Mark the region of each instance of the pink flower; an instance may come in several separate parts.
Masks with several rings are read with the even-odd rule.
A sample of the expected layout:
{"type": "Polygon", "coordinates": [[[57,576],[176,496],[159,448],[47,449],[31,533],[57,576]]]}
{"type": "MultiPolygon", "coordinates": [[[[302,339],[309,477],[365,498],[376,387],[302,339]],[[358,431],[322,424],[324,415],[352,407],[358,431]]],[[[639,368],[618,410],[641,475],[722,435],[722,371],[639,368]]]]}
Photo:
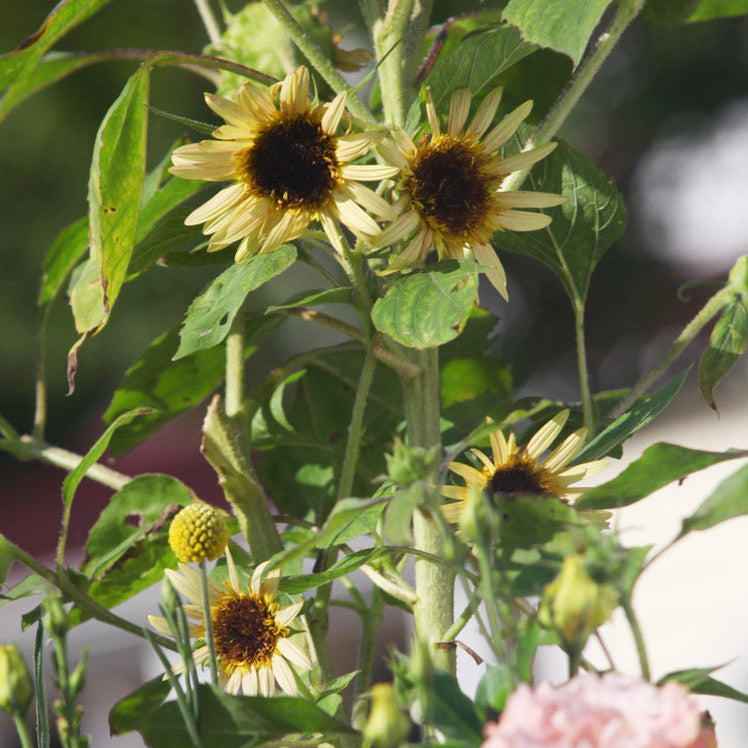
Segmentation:
{"type": "Polygon", "coordinates": [[[484,748],[717,748],[713,728],[702,728],[700,709],[683,685],[670,682],[659,688],[638,678],[610,673],[601,677],[595,674],[583,674],[556,688],[544,682],[535,691],[524,683],[510,696],[499,722],[486,724],[484,748]]]}

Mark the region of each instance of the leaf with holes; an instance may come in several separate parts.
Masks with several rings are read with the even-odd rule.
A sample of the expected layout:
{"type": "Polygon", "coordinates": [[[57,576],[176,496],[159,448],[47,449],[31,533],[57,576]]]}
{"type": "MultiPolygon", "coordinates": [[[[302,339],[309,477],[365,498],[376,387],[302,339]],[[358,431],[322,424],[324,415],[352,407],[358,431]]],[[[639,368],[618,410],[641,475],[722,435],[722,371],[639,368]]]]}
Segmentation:
{"type": "Polygon", "coordinates": [[[224,340],[236,315],[244,302],[247,295],[287,269],[295,260],[296,252],[293,246],[285,245],[267,254],[258,254],[231,266],[213,281],[203,293],[194,300],[189,309],[180,333],[180,345],[174,356],[175,361],[197,351],[213,347],[224,340]]]}

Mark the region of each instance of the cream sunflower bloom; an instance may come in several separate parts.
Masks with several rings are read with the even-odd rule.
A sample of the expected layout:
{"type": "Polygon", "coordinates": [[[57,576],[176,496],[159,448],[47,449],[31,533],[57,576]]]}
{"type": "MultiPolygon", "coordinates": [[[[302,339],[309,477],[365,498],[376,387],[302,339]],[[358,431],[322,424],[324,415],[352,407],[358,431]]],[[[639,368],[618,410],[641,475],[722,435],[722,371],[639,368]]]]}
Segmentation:
{"type": "Polygon", "coordinates": [[[456,501],[442,505],[443,514],[450,523],[458,521],[473,485],[492,494],[533,494],[549,496],[568,501],[577,498],[585,489],[571,485],[603,469],[609,464],[606,459],[566,467],[582,449],[586,439],[587,429],[582,427],[571,434],[542,460],[542,455],[549,449],[563,428],[569,416],[569,410],[563,410],[539,429],[523,449],[518,447],[513,432],[506,438],[500,428],[489,435],[492,452],[491,459],[478,449],[469,450],[483,463],[480,470],[461,462],[451,462],[447,467],[465,481],[465,486],[443,485],[441,491],[443,496],[456,501]]]}
{"type": "Polygon", "coordinates": [[[508,175],[538,162],[556,147],[556,143],[548,143],[506,158],[500,157],[496,151],[513,135],[532,109],[532,101],[525,102],[489,130],[501,99],[502,89],[497,87],[487,95],[466,127],[473,95],[468,89],[455,90],[451,96],[446,134],[442,132],[430,93],[426,90],[426,107],[430,136],[423,135],[417,145],[403,129],[392,132],[394,142],[384,141],[377,148],[385,161],[399,168],[401,174],[397,185],[401,195],[393,205],[399,217],[385,228],[376,242],[376,246],[386,246],[407,239],[405,248],[387,270],[394,271],[424,260],[435,248],[440,259],[462,259],[468,249],[477,263],[488,267],[486,275],[503,297],[507,299],[506,278],[502,265],[490,243],[494,233],[501,230],[526,231],[541,229],[551,223],[548,215],[521,209],[554,207],[567,200],[563,195],[526,191],[501,191],[501,184],[508,175]]]}
{"type": "Polygon", "coordinates": [[[343,91],[330,103],[313,107],[309,97],[309,71],[301,65],[267,93],[248,81],[240,90],[234,100],[206,93],[206,103],[227,122],[213,132],[214,139],[178,147],[172,155],[171,173],[183,178],[231,183],[186,217],[186,225],[204,224],[203,233],[210,236],[208,251],[217,251],[239,241],[235,258],[238,262],[256,253],[266,253],[302,235],[313,221],[319,222],[331,244],[339,253],[343,252],[337,221],[341,222],[357,236],[371,241],[381,233],[370,213],[382,219],[393,219],[395,215],[387,201],[360,183],[392,177],[398,172],[394,166],[351,164],[367,153],[382,138],[381,133],[367,132],[336,135],[345,111],[346,95],[343,91]]]}
{"type": "MultiPolygon", "coordinates": [[[[243,592],[232,556],[227,548],[229,578],[222,587],[209,580],[208,590],[220,684],[225,691],[235,694],[241,690],[246,695],[273,696],[276,680],[284,692],[294,696],[299,692],[290,664],[301,670],[309,670],[313,667],[306,654],[289,639],[289,626],[301,609],[303,601],[281,608],[276,598],[281,570],[272,569],[262,582],[262,576],[268,562],[258,565],[251,577],[247,592],[243,592]]],[[[186,615],[201,622],[188,624],[191,635],[198,638],[205,636],[204,615],[201,604],[199,571],[180,563],[179,572],[169,569],[165,572],[170,582],[190,603],[183,606],[186,615]]],[[[151,626],[160,633],[171,637],[172,633],[165,618],[149,615],[148,620],[151,626]]],[[[208,646],[204,645],[192,652],[195,664],[205,664],[209,658],[208,646]]],[[[175,675],[184,672],[184,663],[178,663],[171,668],[175,675]]]]}

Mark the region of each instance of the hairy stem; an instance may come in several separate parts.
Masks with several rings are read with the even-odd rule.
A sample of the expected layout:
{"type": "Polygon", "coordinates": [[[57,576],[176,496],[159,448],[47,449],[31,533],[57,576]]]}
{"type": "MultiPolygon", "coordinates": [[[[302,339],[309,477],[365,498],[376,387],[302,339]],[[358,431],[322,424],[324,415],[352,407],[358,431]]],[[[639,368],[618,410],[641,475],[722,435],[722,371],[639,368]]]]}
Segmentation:
{"type": "Polygon", "coordinates": [[[575,327],[576,348],[579,380],[583,410],[584,426],[591,432],[594,424],[593,403],[590,388],[585,339],[584,322],[584,310],[585,306],[583,300],[575,300],[573,304],[575,327]]]}
{"type": "Polygon", "coordinates": [[[228,417],[233,417],[242,410],[244,396],[244,319],[241,315],[237,314],[232,322],[231,328],[226,339],[226,366],[225,389],[225,412],[228,417]]]}
{"type": "Polygon", "coordinates": [[[642,677],[649,682],[650,678],[650,670],[648,658],[641,630],[631,602],[630,598],[623,596],[621,604],[630,627],[635,643],[636,648],[639,659],[642,677]]]}
{"type": "Polygon", "coordinates": [[[208,0],[194,0],[197,9],[212,45],[217,49],[221,47],[221,32],[208,0]]]}

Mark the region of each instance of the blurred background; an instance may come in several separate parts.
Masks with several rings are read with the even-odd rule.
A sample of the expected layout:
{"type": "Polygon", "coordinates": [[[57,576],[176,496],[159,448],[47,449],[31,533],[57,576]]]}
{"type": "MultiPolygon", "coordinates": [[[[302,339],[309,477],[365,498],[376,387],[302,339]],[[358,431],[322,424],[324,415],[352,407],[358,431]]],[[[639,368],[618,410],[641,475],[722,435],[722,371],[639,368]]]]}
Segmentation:
{"type": "MultiPolygon", "coordinates": [[[[593,278],[588,307],[589,362],[595,391],[632,385],[715,290],[707,284],[693,288],[682,301],[677,289],[689,280],[722,280],[738,256],[748,251],[748,19],[739,18],[667,28],[638,19],[627,33],[559,135],[586,154],[623,192],[628,211],[627,232],[600,262],[593,278]]],[[[42,261],[58,231],[85,214],[88,172],[95,134],[103,116],[136,66],[131,62],[109,62],[84,69],[19,106],[0,126],[0,413],[22,433],[32,429],[36,304],[42,261]]],[[[155,267],[125,287],[108,328],[82,349],[74,395],[66,397],[66,355],[77,336],[64,298],[53,309],[48,338],[49,442],[83,453],[103,430],[101,416],[128,366],[158,334],[181,321],[190,301],[218,271],[209,269],[155,267]]],[[[701,535],[713,538],[711,546],[680,547],[696,565],[686,581],[695,584],[690,610],[672,610],[661,589],[672,589],[671,577],[640,592],[645,634],[652,626],[652,646],[675,645],[677,659],[664,654],[660,674],[681,664],[716,665],[748,652],[748,635],[736,622],[748,620],[748,596],[732,570],[746,568],[743,548],[748,526],[743,519],[701,535]],[[713,656],[703,648],[705,636],[720,645],[713,656]],[[708,618],[706,630],[695,612],[708,618]],[[690,634],[673,639],[674,630],[690,634]]],[[[553,275],[533,259],[503,253],[512,301],[508,306],[484,287],[480,298],[499,315],[496,348],[511,364],[520,392],[578,400],[572,314],[564,291],[553,275]]],[[[183,0],[117,0],[70,34],[59,48],[90,51],[117,48],[202,50],[207,40],[194,5],[183,0]]],[[[634,459],[649,442],[664,438],[701,449],[748,448],[747,367],[741,362],[715,393],[721,417],[700,401],[694,372],[664,419],[627,446],[626,459],[634,459]]],[[[35,555],[52,554],[57,534],[62,470],[19,463],[0,451],[0,530],[35,555]]],[[[198,455],[202,409],[198,409],[113,465],[124,473],[171,472],[209,501],[221,502],[212,470],[198,455]]],[[[653,511],[619,516],[624,542],[666,542],[681,516],[694,508],[718,479],[720,467],[705,484],[689,479],[681,491],[652,500],[653,511]]],[[[158,69],[152,77],[152,100],[158,108],[201,120],[212,119],[203,102],[204,80],[183,71],[158,69]]],[[[11,50],[40,26],[53,4],[39,0],[1,0],[0,54],[11,50]]],[[[722,748],[742,748],[748,729],[748,706],[713,706],[722,748]]],[[[73,545],[80,543],[111,492],[86,482],[77,497],[73,545]]],[[[181,125],[153,116],[148,127],[151,166],[182,132],[181,125]]],[[[0,641],[18,639],[18,605],[0,612],[0,641]]],[[[120,649],[123,681],[107,706],[89,716],[105,726],[106,708],[128,690],[124,671],[134,668],[132,654],[120,649]]],[[[748,691],[748,664],[737,662],[726,681],[748,691]]],[[[437,2],[434,21],[440,22],[466,4],[437,2]]],[[[688,350],[678,369],[698,359],[706,337],[688,350]]],[[[332,17],[355,4],[342,0],[328,5],[332,17]]],[[[462,670],[468,692],[480,673],[462,670]]],[[[148,659],[143,667],[150,678],[158,669],[148,659]]],[[[299,325],[289,327],[289,336],[308,332],[299,325]]],[[[118,737],[113,745],[140,745],[118,737]]],[[[128,612],[144,609],[136,598],[128,612]]]]}

